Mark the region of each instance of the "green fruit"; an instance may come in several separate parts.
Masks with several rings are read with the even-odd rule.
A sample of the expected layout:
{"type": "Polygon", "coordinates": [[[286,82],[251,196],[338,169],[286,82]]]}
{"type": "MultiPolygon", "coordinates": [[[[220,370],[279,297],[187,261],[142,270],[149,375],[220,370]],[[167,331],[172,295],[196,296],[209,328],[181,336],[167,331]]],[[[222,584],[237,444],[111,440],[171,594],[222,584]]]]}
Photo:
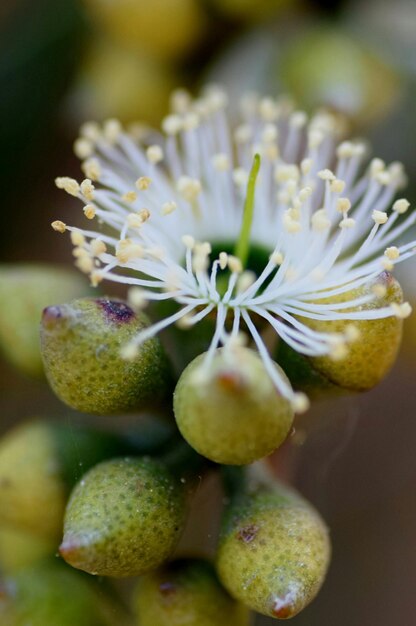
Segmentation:
{"type": "Polygon", "coordinates": [[[157,567],[171,555],[182,532],[185,518],[185,501],[183,488],[162,464],[147,458],[124,458],[104,462],[91,469],[74,488],[66,510],[63,541],[60,547],[60,553],[69,564],[92,574],[119,577],[139,575],[157,567]]]}
{"type": "Polygon", "coordinates": [[[56,551],[56,543],[52,540],[6,526],[0,526],[0,572],[10,573],[31,565],[48,556],[53,556],[56,551]]]}
{"type": "Polygon", "coordinates": [[[221,581],[231,595],[259,613],[281,619],[293,617],[315,597],[324,580],[330,557],[330,547],[327,528],[317,512],[305,501],[293,492],[276,486],[249,494],[239,495],[231,502],[224,516],[217,556],[217,570],[221,581]]]}
{"type": "Polygon", "coordinates": [[[249,612],[247,608],[232,599],[222,587],[211,564],[203,560],[190,559],[175,561],[152,573],[142,578],[139,582],[134,601],[139,625],[144,626],[217,626],[221,624],[229,626],[247,626],[249,622],[249,612]]]}
{"type": "Polygon", "coordinates": [[[122,301],[103,299],[78,299],[68,304],[48,307],[43,313],[41,333],[41,346],[46,375],[52,388],[62,401],[79,411],[108,414],[135,410],[150,402],[155,403],[165,395],[170,385],[170,370],[165,355],[157,338],[150,339],[141,345],[135,358],[127,360],[121,357],[121,350],[149,323],[144,315],[134,313],[130,307],[122,301]]]}
{"type": "MultiPolygon", "coordinates": [[[[359,338],[348,345],[348,351],[344,359],[334,360],[329,356],[309,358],[309,360],[315,370],[326,378],[329,382],[345,389],[357,391],[362,391],[370,389],[379,383],[386,375],[394,363],[400,346],[402,336],[403,320],[393,315],[387,318],[370,320],[354,320],[353,324],[359,333],[359,338]]],[[[330,299],[326,298],[318,301],[320,303],[332,303],[345,302],[364,295],[373,289],[381,288],[385,293],[368,304],[362,305],[361,310],[375,309],[403,302],[403,295],[401,287],[397,281],[391,274],[383,272],[374,283],[352,291],[344,293],[330,299]]],[[[351,321],[338,320],[334,321],[324,321],[301,318],[302,322],[317,331],[343,334],[351,321]]],[[[344,309],[347,312],[355,309],[344,309]]]]}
{"type": "Polygon", "coordinates": [[[11,363],[28,375],[38,377],[44,375],[39,343],[39,324],[43,308],[55,301],[71,299],[88,293],[88,286],[79,274],[68,269],[52,267],[47,265],[4,265],[0,266],[0,349],[11,363]]]}
{"type": "Polygon", "coordinates": [[[31,533],[46,540],[54,541],[56,545],[61,533],[65,506],[70,487],[84,471],[102,459],[120,452],[120,442],[107,435],[38,420],[22,424],[8,432],[0,441],[0,524],[31,533]]]}
{"type": "Polygon", "coordinates": [[[0,595],[0,623],[5,626],[108,626],[120,626],[126,622],[120,619],[120,613],[110,619],[113,612],[113,606],[110,613],[109,607],[103,597],[86,578],[60,563],[47,562],[18,571],[14,576],[0,581],[2,593],[0,595]]]}
{"type": "MultiPolygon", "coordinates": [[[[217,350],[206,372],[204,365],[205,355],[200,355],[184,370],[177,385],[174,396],[174,410],[179,430],[190,445],[203,455],[216,462],[226,464],[246,464],[269,454],[281,445],[290,430],[294,415],[289,401],[279,394],[266,371],[261,359],[254,351],[241,347],[228,351],[221,349],[217,350]]],[[[283,371],[276,365],[283,377],[283,371]]]]}

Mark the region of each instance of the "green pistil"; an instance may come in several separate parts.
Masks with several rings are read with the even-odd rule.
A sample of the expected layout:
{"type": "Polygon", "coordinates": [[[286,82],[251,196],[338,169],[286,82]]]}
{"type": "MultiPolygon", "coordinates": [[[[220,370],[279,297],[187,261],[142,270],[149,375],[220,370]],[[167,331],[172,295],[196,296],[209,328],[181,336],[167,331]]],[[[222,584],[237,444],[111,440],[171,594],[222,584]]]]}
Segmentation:
{"type": "Polygon", "coordinates": [[[254,214],[255,190],[256,182],[260,167],[261,159],[259,154],[255,154],[252,167],[249,176],[243,214],[242,224],[238,240],[234,252],[235,256],[239,258],[244,268],[246,267],[249,253],[250,243],[250,236],[254,214]]]}

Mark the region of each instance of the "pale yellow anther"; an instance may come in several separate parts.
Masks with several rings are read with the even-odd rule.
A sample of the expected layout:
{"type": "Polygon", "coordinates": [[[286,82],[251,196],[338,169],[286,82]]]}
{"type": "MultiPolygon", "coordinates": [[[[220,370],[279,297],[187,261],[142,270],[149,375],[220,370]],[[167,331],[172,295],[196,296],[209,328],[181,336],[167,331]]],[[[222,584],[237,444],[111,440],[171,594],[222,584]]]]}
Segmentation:
{"type": "Polygon", "coordinates": [[[308,120],[307,114],[305,112],[301,111],[296,111],[290,116],[289,123],[292,127],[300,129],[301,128],[305,126],[308,120]]]}
{"type": "Polygon", "coordinates": [[[164,157],[163,149],[158,145],[152,145],[147,148],[146,153],[147,158],[151,164],[156,164],[162,161],[164,157]]]}
{"type": "Polygon", "coordinates": [[[137,179],[135,183],[136,187],[139,191],[143,191],[148,190],[152,182],[151,178],[147,176],[142,176],[137,179]]]}
{"type": "Polygon", "coordinates": [[[399,319],[405,319],[410,316],[412,312],[412,308],[410,304],[408,302],[404,302],[400,304],[396,303],[391,303],[391,308],[395,316],[399,319]]]}
{"type": "Polygon", "coordinates": [[[168,201],[163,204],[162,207],[161,212],[163,216],[168,215],[172,213],[177,209],[177,205],[176,202],[172,201],[168,201]]]}
{"type": "Polygon", "coordinates": [[[336,204],[336,210],[341,213],[343,214],[348,212],[351,208],[351,201],[347,198],[338,198],[336,204]]]}
{"type": "Polygon", "coordinates": [[[209,255],[205,254],[201,251],[196,251],[193,256],[192,261],[192,265],[194,272],[203,272],[207,270],[209,263],[209,255]]]}
{"type": "Polygon", "coordinates": [[[76,246],[72,251],[72,255],[76,258],[78,259],[82,257],[90,257],[90,254],[85,248],[76,246]]]}
{"type": "Polygon", "coordinates": [[[210,243],[206,241],[204,242],[196,242],[194,247],[196,255],[197,254],[208,256],[212,251],[212,247],[210,243]]]}
{"type": "Polygon", "coordinates": [[[107,251],[107,247],[105,243],[100,239],[94,239],[90,241],[90,247],[92,254],[96,257],[100,256],[100,255],[105,253],[107,251]]]}
{"type": "Polygon", "coordinates": [[[227,266],[228,262],[228,255],[226,252],[222,251],[219,255],[219,266],[221,270],[225,270],[227,266]]]}
{"type": "Polygon", "coordinates": [[[226,107],[228,103],[228,97],[225,91],[221,88],[215,85],[208,86],[207,92],[205,98],[209,107],[212,112],[218,111],[226,107]]]}
{"type": "Polygon", "coordinates": [[[359,340],[361,336],[361,332],[357,325],[352,323],[351,323],[346,326],[344,334],[346,339],[350,344],[359,340]]]}
{"type": "Polygon", "coordinates": [[[138,287],[133,287],[128,290],[128,301],[131,306],[136,310],[141,310],[147,306],[148,302],[146,296],[146,292],[142,288],[138,287]]]}
{"type": "Polygon", "coordinates": [[[313,192],[313,191],[312,187],[303,187],[299,192],[298,196],[301,203],[305,202],[308,198],[310,198],[313,192]]]}
{"type": "Polygon", "coordinates": [[[371,288],[371,290],[376,297],[379,298],[383,298],[385,297],[387,293],[387,289],[384,285],[380,283],[375,283],[371,288]]]}
{"type": "Polygon", "coordinates": [[[291,282],[295,281],[299,277],[299,273],[295,267],[291,266],[289,266],[286,271],[284,275],[285,281],[287,282],[291,282]]]}
{"type": "Polygon", "coordinates": [[[93,220],[96,214],[96,209],[93,205],[89,204],[88,204],[83,207],[83,211],[86,218],[91,220],[92,218],[93,220]]]}
{"type": "Polygon", "coordinates": [[[233,180],[236,186],[245,189],[247,185],[248,179],[248,172],[242,168],[237,168],[233,170],[232,176],[233,180]]]}
{"type": "Polygon", "coordinates": [[[224,153],[217,153],[219,154],[215,154],[212,158],[213,167],[218,171],[228,171],[230,168],[230,161],[228,156],[224,153]]]}
{"type": "Polygon", "coordinates": [[[276,265],[276,266],[280,266],[283,263],[284,259],[283,254],[279,251],[274,251],[270,256],[270,261],[276,265]]]}
{"type": "Polygon", "coordinates": [[[150,219],[151,214],[149,210],[147,208],[143,208],[139,210],[137,214],[143,223],[150,219]]]}
{"type": "Polygon", "coordinates": [[[310,402],[308,398],[304,393],[300,392],[296,392],[291,399],[291,405],[293,409],[296,414],[300,414],[304,413],[308,410],[310,406],[310,402]]]}
{"type": "Polygon", "coordinates": [[[336,179],[331,182],[330,187],[331,192],[338,194],[343,192],[345,188],[346,184],[344,180],[336,179]]]}
{"type": "Polygon", "coordinates": [[[122,199],[124,202],[131,203],[135,202],[137,199],[137,193],[134,191],[132,190],[127,192],[122,195],[122,199]]]}
{"type": "Polygon", "coordinates": [[[301,160],[300,166],[302,174],[305,175],[309,174],[312,168],[313,164],[313,160],[309,158],[308,158],[301,160]]]}
{"type": "Polygon", "coordinates": [[[68,177],[56,177],[55,182],[57,188],[62,189],[69,194],[76,197],[79,193],[80,189],[79,183],[75,179],[68,177]]]}
{"type": "Polygon", "coordinates": [[[101,175],[101,170],[99,162],[96,158],[90,158],[83,162],[81,167],[86,177],[93,181],[98,181],[101,175]]]}
{"type": "Polygon", "coordinates": [[[282,220],[283,225],[285,229],[288,233],[293,234],[298,233],[301,229],[301,223],[296,219],[292,215],[294,209],[289,209],[283,213],[282,220]]]}
{"type": "Polygon", "coordinates": [[[387,258],[391,260],[395,260],[399,259],[400,253],[399,249],[395,246],[387,247],[384,253],[387,258]]]}
{"type": "Polygon", "coordinates": [[[404,199],[398,199],[393,205],[393,210],[397,213],[402,214],[406,213],[406,212],[410,206],[410,202],[406,199],[402,198],[404,199]]]}
{"type": "Polygon", "coordinates": [[[116,119],[107,119],[103,124],[103,133],[106,140],[110,143],[115,143],[118,139],[122,131],[122,127],[120,122],[116,119]]]}
{"type": "Polygon", "coordinates": [[[298,181],[300,177],[300,172],[298,166],[294,164],[280,164],[275,167],[274,177],[277,182],[287,182],[293,180],[298,181]]]}
{"type": "Polygon", "coordinates": [[[245,270],[240,274],[237,284],[237,290],[240,294],[245,291],[254,284],[256,279],[256,275],[253,271],[249,270],[245,270]]]}
{"type": "Polygon", "coordinates": [[[352,218],[350,218],[346,217],[340,221],[339,226],[342,229],[348,229],[352,228],[356,225],[356,221],[352,218]]]}
{"type": "Polygon", "coordinates": [[[138,355],[139,350],[137,345],[135,343],[131,342],[121,348],[120,353],[121,358],[124,360],[128,361],[132,361],[136,359],[138,355]]]}
{"type": "Polygon", "coordinates": [[[97,287],[103,280],[103,276],[101,272],[99,271],[92,271],[90,275],[90,282],[92,287],[97,287]]]}
{"type": "Polygon", "coordinates": [[[273,122],[278,118],[279,114],[279,109],[276,102],[272,98],[266,97],[261,100],[259,104],[259,113],[262,119],[267,122],[273,122]]]}
{"type": "Polygon", "coordinates": [[[163,119],[162,124],[162,128],[164,132],[168,135],[175,135],[179,133],[183,128],[183,124],[181,118],[177,115],[169,115],[163,119]]]}
{"type": "Polygon", "coordinates": [[[345,340],[342,336],[336,336],[336,335],[331,338],[330,344],[330,350],[329,355],[332,360],[337,361],[342,360],[347,357],[349,351],[348,346],[345,340]]]}
{"type": "Polygon", "coordinates": [[[343,158],[350,158],[355,155],[354,154],[354,145],[352,142],[348,141],[344,141],[338,146],[337,150],[337,154],[338,158],[342,159],[343,158]]]}
{"type": "Polygon", "coordinates": [[[78,257],[75,263],[76,267],[82,272],[88,274],[90,274],[94,268],[94,263],[92,258],[86,255],[83,255],[78,257]]]}
{"type": "Polygon", "coordinates": [[[319,209],[312,215],[311,220],[312,229],[317,232],[323,232],[331,227],[331,222],[329,218],[325,209],[319,209]]]}
{"type": "Polygon", "coordinates": [[[170,105],[172,109],[175,113],[182,114],[186,113],[189,109],[192,103],[192,99],[191,95],[187,89],[183,88],[176,88],[172,93],[170,97],[170,105]]]}
{"type": "Polygon", "coordinates": [[[390,260],[388,258],[384,257],[385,258],[382,258],[380,262],[382,267],[385,271],[392,272],[394,269],[394,263],[390,260]]]}
{"type": "Polygon", "coordinates": [[[142,227],[143,221],[140,216],[136,213],[132,213],[127,216],[127,223],[129,227],[133,229],[138,229],[142,227]]]}
{"type": "Polygon", "coordinates": [[[319,130],[311,129],[308,134],[308,147],[311,149],[315,149],[319,147],[323,141],[325,137],[325,136],[323,132],[319,130]]]}
{"type": "Polygon", "coordinates": [[[86,139],[93,143],[94,143],[99,139],[101,135],[101,131],[98,123],[91,121],[82,124],[80,128],[80,133],[81,137],[86,139]]]}
{"type": "MultiPolygon", "coordinates": [[[[185,330],[189,328],[194,324],[193,320],[193,316],[191,314],[188,314],[184,315],[175,322],[176,327],[185,330]]],[[[197,270],[195,269],[195,271],[199,271],[197,270]]]]}
{"type": "Polygon", "coordinates": [[[273,162],[277,160],[279,156],[280,153],[277,144],[272,143],[268,143],[263,145],[261,149],[258,153],[262,154],[267,160],[273,162]]]}
{"type": "Polygon", "coordinates": [[[123,240],[120,240],[117,246],[116,251],[116,257],[120,263],[127,263],[132,260],[143,257],[144,253],[143,247],[139,244],[134,242],[130,239],[127,238],[123,240]]]}
{"type": "Polygon", "coordinates": [[[194,179],[187,176],[181,176],[177,182],[177,189],[184,199],[189,202],[194,202],[200,193],[202,189],[200,181],[198,179],[194,179]]]}
{"type": "Polygon", "coordinates": [[[94,194],[95,188],[92,182],[88,177],[81,182],[80,188],[81,192],[86,199],[90,201],[94,199],[94,194]]]}
{"type": "Polygon", "coordinates": [[[382,171],[378,173],[377,173],[374,178],[379,184],[385,186],[389,186],[392,182],[392,177],[389,171],[382,171]]]}
{"type": "Polygon", "coordinates": [[[51,225],[54,231],[61,233],[64,233],[66,230],[66,225],[63,221],[57,220],[56,220],[52,222],[51,225]]]}
{"type": "Polygon", "coordinates": [[[83,234],[79,231],[75,230],[70,233],[70,235],[71,243],[76,246],[81,246],[85,244],[85,238],[83,234]]]}
{"type": "Polygon", "coordinates": [[[327,169],[326,169],[319,171],[317,175],[321,180],[325,181],[334,182],[336,179],[334,174],[331,170],[327,169]]]}
{"type": "Polygon", "coordinates": [[[243,125],[238,126],[235,131],[234,134],[234,138],[237,144],[242,144],[246,143],[250,141],[252,137],[252,130],[250,126],[246,124],[241,124],[243,125]]]}
{"type": "Polygon", "coordinates": [[[387,213],[378,210],[374,210],[372,213],[372,218],[375,223],[380,225],[384,224],[388,221],[388,217],[387,213]]]}
{"type": "Polygon", "coordinates": [[[243,270],[243,266],[240,259],[237,257],[233,255],[228,255],[228,259],[227,261],[228,267],[232,273],[235,273],[240,274],[243,270]]]}
{"type": "Polygon", "coordinates": [[[262,141],[265,143],[269,143],[277,141],[278,133],[277,127],[273,124],[266,124],[263,129],[262,133],[261,134],[262,141]]]}
{"type": "Polygon", "coordinates": [[[79,137],[74,143],[74,152],[77,157],[81,159],[85,159],[91,156],[93,152],[94,148],[93,144],[87,138],[79,137]]]}
{"type": "Polygon", "coordinates": [[[377,158],[373,158],[370,164],[370,173],[373,177],[380,173],[384,171],[386,166],[385,162],[381,159],[377,158]]]}
{"type": "Polygon", "coordinates": [[[193,250],[195,246],[195,239],[193,236],[189,235],[183,235],[181,239],[183,241],[182,242],[187,249],[193,250]]]}

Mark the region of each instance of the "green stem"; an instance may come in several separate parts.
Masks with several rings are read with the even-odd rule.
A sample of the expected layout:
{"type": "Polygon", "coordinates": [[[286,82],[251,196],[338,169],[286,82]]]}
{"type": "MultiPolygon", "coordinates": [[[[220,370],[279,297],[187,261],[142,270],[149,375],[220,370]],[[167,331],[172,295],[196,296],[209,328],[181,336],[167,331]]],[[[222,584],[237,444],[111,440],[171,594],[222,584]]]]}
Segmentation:
{"type": "Polygon", "coordinates": [[[260,167],[261,159],[259,154],[255,154],[251,170],[249,176],[243,214],[243,219],[239,237],[234,252],[235,256],[239,258],[244,268],[245,267],[248,259],[250,239],[251,230],[254,213],[255,191],[256,182],[260,167]]]}

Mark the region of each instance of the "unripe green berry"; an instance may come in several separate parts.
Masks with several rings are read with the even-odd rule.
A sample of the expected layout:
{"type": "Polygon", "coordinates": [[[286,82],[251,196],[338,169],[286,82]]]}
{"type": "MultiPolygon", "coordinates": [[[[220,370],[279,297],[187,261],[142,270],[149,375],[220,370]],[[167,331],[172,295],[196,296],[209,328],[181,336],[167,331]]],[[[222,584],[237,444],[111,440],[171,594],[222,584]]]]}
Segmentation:
{"type": "Polygon", "coordinates": [[[217,570],[221,581],[230,594],[257,612],[276,618],[283,619],[293,617],[315,597],[324,580],[330,557],[330,547],[327,529],[319,514],[306,502],[291,491],[277,488],[239,496],[228,506],[223,522],[217,557],[217,570]]]}
{"type": "Polygon", "coordinates": [[[63,541],[60,547],[60,553],[69,564],[92,574],[119,577],[139,575],[157,567],[171,555],[182,532],[185,518],[185,498],[183,488],[162,464],[147,458],[123,458],[104,462],[91,469],[74,488],[66,509],[63,541]]]}
{"type": "MultiPolygon", "coordinates": [[[[290,402],[279,394],[265,369],[262,361],[256,352],[243,347],[230,348],[217,350],[208,368],[204,366],[205,354],[198,356],[183,372],[177,385],[174,396],[174,411],[179,430],[190,445],[201,454],[218,463],[239,465],[249,463],[273,452],[285,439],[291,427],[294,415],[290,402]]],[[[276,365],[283,377],[282,370],[276,365]]]]}
{"type": "Polygon", "coordinates": [[[84,280],[77,272],[63,268],[59,268],[46,265],[23,265],[1,265],[0,270],[0,349],[10,362],[26,374],[32,376],[39,377],[43,375],[43,366],[40,352],[39,339],[39,323],[41,318],[42,310],[52,302],[69,300],[87,294],[89,290],[84,280]]]}
{"type": "Polygon", "coordinates": [[[78,411],[106,414],[135,410],[142,407],[150,401],[156,402],[164,396],[170,385],[170,373],[167,359],[157,338],[150,339],[139,347],[136,357],[128,360],[122,357],[121,350],[149,323],[143,314],[136,313],[123,301],[93,298],[76,300],[68,304],[48,307],[43,313],[41,333],[42,356],[50,385],[61,400],[78,411]]]}
{"type": "Polygon", "coordinates": [[[122,611],[113,601],[107,602],[103,593],[99,593],[93,584],[79,573],[58,562],[50,562],[46,561],[19,571],[11,577],[0,580],[1,587],[0,600],[0,624],[7,626],[122,626],[127,623],[122,611]]]}
{"type": "Polygon", "coordinates": [[[0,441],[0,524],[30,533],[47,540],[57,542],[61,533],[65,506],[69,490],[80,474],[80,464],[84,471],[99,461],[120,452],[123,444],[109,435],[38,420],[24,423],[8,432],[0,441]]]}
{"type": "Polygon", "coordinates": [[[246,607],[232,599],[220,584],[213,567],[209,562],[197,559],[186,559],[172,562],[140,579],[134,600],[139,626],[218,626],[222,624],[229,626],[247,626],[249,622],[249,612],[246,607]]]}
{"type": "MultiPolygon", "coordinates": [[[[370,389],[376,385],[384,378],[395,362],[402,338],[403,319],[393,316],[380,319],[345,321],[341,320],[331,321],[310,320],[302,319],[309,327],[320,332],[339,333],[345,333],[346,328],[352,324],[358,332],[358,339],[348,344],[348,350],[345,357],[335,360],[329,356],[317,357],[310,358],[310,362],[315,369],[329,381],[342,388],[357,391],[362,391],[370,389]]],[[[385,293],[368,304],[362,305],[360,310],[375,309],[403,302],[403,293],[399,283],[391,274],[384,272],[372,284],[334,297],[320,300],[319,303],[335,303],[346,302],[364,295],[371,290],[379,288],[385,293]]],[[[354,309],[345,309],[349,311],[354,309]]]]}

